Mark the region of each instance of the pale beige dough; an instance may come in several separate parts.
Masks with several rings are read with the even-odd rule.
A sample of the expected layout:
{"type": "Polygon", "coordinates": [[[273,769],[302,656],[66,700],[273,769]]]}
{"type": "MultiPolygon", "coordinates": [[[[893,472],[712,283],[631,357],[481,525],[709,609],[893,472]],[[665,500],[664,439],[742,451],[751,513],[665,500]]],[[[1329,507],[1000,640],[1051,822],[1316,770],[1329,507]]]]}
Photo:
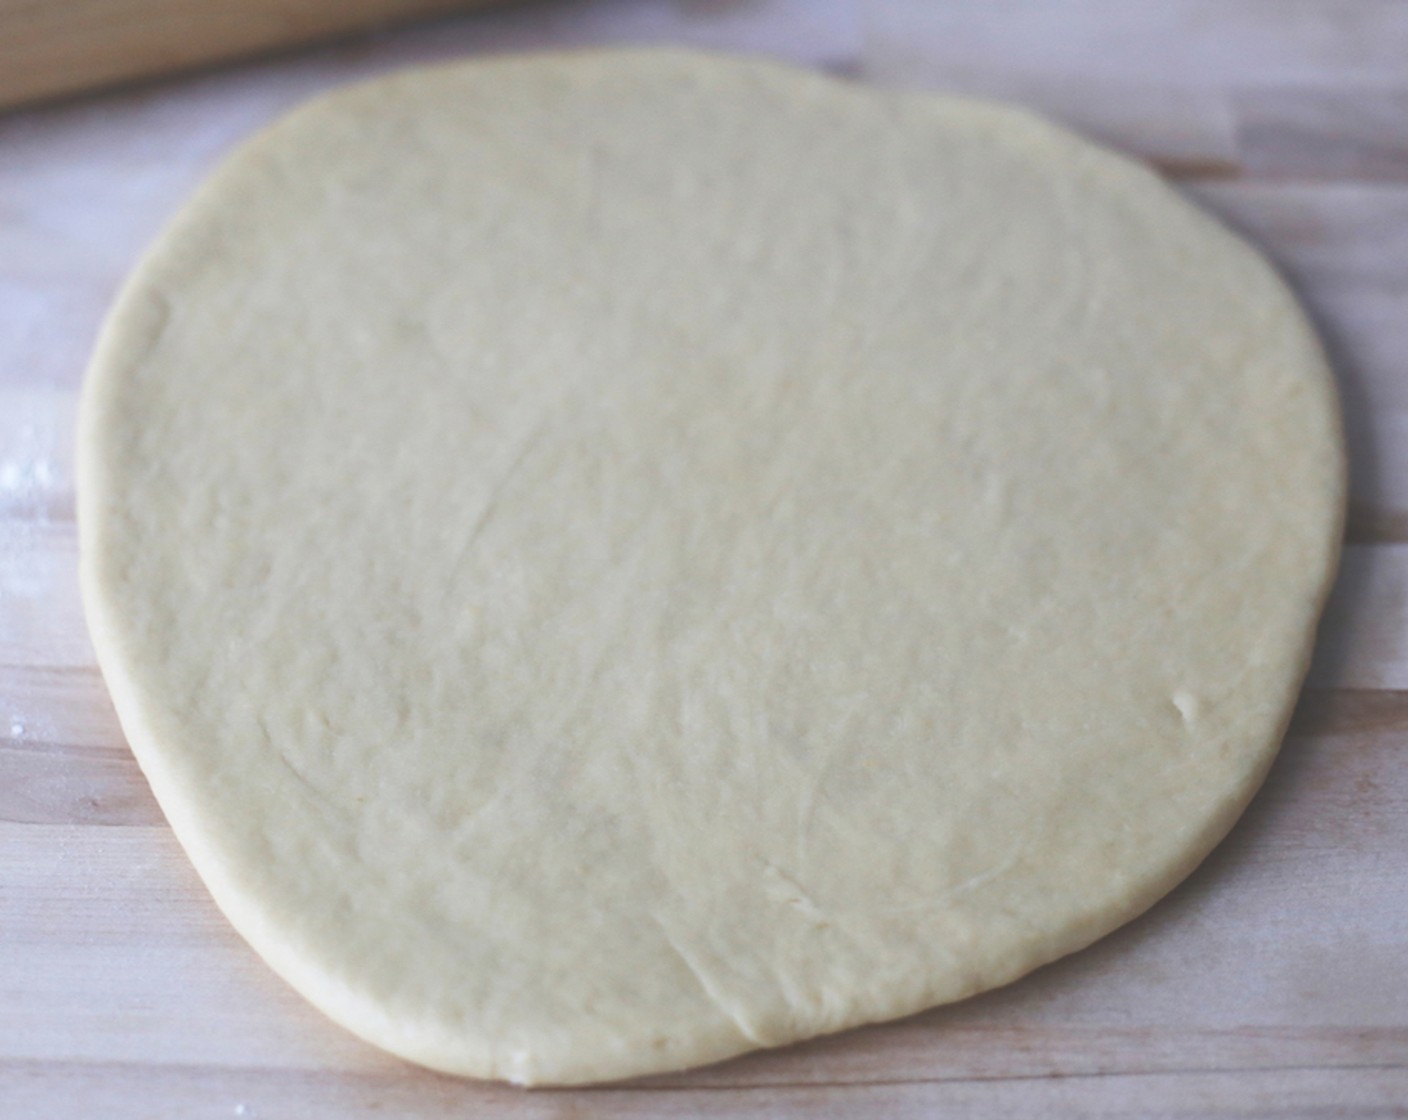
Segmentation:
{"type": "Polygon", "coordinates": [[[1335,393],[1320,350],[1290,294],[1257,255],[1141,168],[1014,109],[962,100],[883,94],[771,65],[675,53],[613,52],[484,61],[404,73],[316,100],[241,149],[192,201],[137,269],[106,326],[83,399],[80,454],[82,577],[92,633],[127,735],[175,831],[224,912],[271,966],[331,1017],[375,1044],[440,1070],[529,1083],[585,1082],[677,1068],[918,1010],[1008,982],[1136,916],[1187,874],[1228,829],[1267,771],[1292,708],[1338,553],[1345,476],[1335,393]]]}

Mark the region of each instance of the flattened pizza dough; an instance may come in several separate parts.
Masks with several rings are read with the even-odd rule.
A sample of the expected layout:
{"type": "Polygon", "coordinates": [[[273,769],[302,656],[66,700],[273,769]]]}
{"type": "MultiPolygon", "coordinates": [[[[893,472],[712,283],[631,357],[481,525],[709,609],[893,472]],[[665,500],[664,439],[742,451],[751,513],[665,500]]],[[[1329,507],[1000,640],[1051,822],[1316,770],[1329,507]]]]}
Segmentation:
{"type": "Polygon", "coordinates": [[[1141,168],[1017,110],[965,100],[881,94],[773,65],[669,52],[612,52],[495,60],[409,71],[314,101],[239,150],[177,218],[128,283],[104,331],[83,399],[79,478],[84,592],[96,646],[128,737],[174,829],[223,911],[272,967],[332,1018],[379,1046],[442,1071],[528,1083],[587,1082],[682,1067],[908,1013],[1006,983],[1128,921],[1180,881],[1227,831],[1266,773],[1292,708],[1338,553],[1345,476],[1335,393],[1321,351],[1291,295],[1260,257],[1141,168]]]}

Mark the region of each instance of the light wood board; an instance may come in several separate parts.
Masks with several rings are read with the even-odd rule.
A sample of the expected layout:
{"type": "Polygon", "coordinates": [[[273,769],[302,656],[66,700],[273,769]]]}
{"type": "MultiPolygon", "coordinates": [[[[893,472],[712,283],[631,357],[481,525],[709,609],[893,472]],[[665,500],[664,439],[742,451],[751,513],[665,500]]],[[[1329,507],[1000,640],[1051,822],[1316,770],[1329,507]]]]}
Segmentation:
{"type": "Polygon", "coordinates": [[[1408,5],[1394,0],[1061,0],[964,4],[924,0],[587,0],[530,3],[104,98],[0,117],[0,1117],[751,1117],[915,1117],[1408,1116],[1408,5]],[[1306,695],[1270,782],[1231,837],[1185,885],[1129,928],[1013,986],[948,1009],[682,1075],[593,1090],[531,1093],[437,1077],[374,1051],[325,1020],[271,974],[218,915],[173,840],[124,744],[88,645],[75,586],[72,451],[76,393],[101,315],[136,254],[226,149],[286,107],[323,88],[411,61],[526,47],[662,41],[775,55],[885,85],[960,90],[1016,98],[1158,164],[1192,194],[1265,247],[1305,296],[1334,353],[1354,453],[1349,546],[1306,695]]]}

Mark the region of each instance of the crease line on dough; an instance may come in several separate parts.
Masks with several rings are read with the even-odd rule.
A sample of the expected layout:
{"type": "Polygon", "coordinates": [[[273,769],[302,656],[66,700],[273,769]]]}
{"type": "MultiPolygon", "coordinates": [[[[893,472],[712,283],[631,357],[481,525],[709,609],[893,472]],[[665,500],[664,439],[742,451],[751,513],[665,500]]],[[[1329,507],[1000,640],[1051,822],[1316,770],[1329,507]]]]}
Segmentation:
{"type": "Polygon", "coordinates": [[[735,1027],[744,1038],[755,1046],[763,1047],[767,1045],[746,1023],[741,1015],[729,1006],[718,992],[703,970],[681,946],[662,921],[652,914],[651,919],[659,929],[667,946],[683,964],[693,977],[706,997],[735,1027]]]}
{"type": "Polygon", "coordinates": [[[523,439],[510,462],[490,489],[487,499],[475,520],[462,547],[462,554],[467,551],[482,534],[498,509],[507,486],[540,441],[548,427],[553,409],[545,410],[523,439]]]}

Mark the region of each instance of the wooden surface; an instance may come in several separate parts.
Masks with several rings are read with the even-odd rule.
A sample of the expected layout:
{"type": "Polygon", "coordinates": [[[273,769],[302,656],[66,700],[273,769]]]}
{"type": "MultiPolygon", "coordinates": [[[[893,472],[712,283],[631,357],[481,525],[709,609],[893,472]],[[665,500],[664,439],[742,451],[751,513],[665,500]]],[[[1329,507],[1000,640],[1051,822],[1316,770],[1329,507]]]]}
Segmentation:
{"type": "Polygon", "coordinates": [[[0,0],[0,108],[119,82],[189,69],[200,64],[284,48],[352,31],[475,6],[475,0],[233,0],[195,4],[188,0],[0,0]]]}
{"type": "Polygon", "coordinates": [[[788,1117],[809,1109],[833,1117],[1408,1116],[1408,35],[1408,3],[1313,0],[1059,0],[950,5],[933,0],[590,0],[528,4],[140,91],[0,119],[0,1117],[788,1117]],[[683,1075],[597,1090],[530,1093],[436,1077],[372,1050],[333,1026],[274,978],[224,923],[179,852],[124,745],[90,653],[76,594],[71,453],[76,392],[101,314],[135,254],[225,149],[280,110],[318,89],[405,62],[525,46],[661,40],[779,55],[884,84],[969,90],[1016,97],[1154,162],[1270,252],[1305,296],[1335,353],[1352,444],[1354,505],[1345,564],[1301,711],[1266,788],[1231,837],[1185,885],[1144,917],[1086,952],[961,1006],[683,1075]]]}

